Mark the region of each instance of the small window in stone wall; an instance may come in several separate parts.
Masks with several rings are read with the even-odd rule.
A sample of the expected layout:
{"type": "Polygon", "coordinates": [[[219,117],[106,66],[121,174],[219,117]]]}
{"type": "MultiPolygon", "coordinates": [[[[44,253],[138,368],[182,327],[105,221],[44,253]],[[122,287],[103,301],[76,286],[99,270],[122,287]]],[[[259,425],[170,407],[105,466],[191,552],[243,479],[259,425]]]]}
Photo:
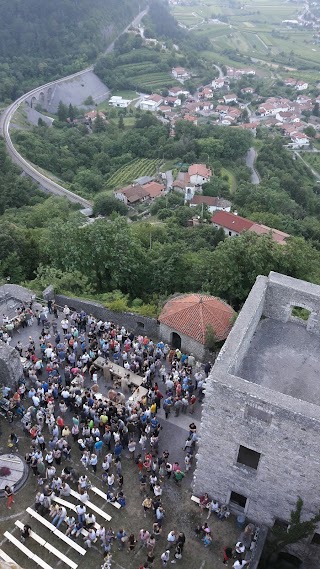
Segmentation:
{"type": "Polygon", "coordinates": [[[261,456],[261,453],[255,451],[244,446],[240,445],[237,459],[237,463],[240,464],[247,466],[253,469],[257,470],[261,456]]]}
{"type": "Polygon", "coordinates": [[[320,533],[314,533],[313,537],[311,541],[311,543],[316,545],[320,545],[320,533]]]}
{"type": "Polygon", "coordinates": [[[247,405],[246,408],[245,412],[245,416],[248,418],[252,418],[263,422],[269,425],[271,424],[272,419],[272,415],[266,411],[262,409],[247,405]]]}
{"type": "Polygon", "coordinates": [[[285,531],[287,531],[289,527],[290,523],[287,521],[277,518],[276,518],[273,525],[273,529],[285,531]]]}
{"type": "Polygon", "coordinates": [[[232,491],[231,490],[230,499],[230,503],[242,508],[245,509],[247,502],[247,497],[236,492],[232,491]]]}
{"type": "Polygon", "coordinates": [[[292,316],[301,320],[306,323],[308,320],[311,313],[311,311],[306,308],[299,306],[292,306],[291,312],[291,316],[292,316]]]}
{"type": "Polygon", "coordinates": [[[137,326],[138,328],[142,328],[143,330],[144,326],[144,323],[140,321],[137,321],[137,326]]]}

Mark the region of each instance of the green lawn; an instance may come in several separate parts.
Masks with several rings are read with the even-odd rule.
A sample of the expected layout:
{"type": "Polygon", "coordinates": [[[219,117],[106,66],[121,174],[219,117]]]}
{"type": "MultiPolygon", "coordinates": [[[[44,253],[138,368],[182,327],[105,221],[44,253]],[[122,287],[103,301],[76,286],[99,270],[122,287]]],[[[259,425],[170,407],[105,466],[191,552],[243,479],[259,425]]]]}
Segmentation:
{"type": "Polygon", "coordinates": [[[133,100],[137,98],[138,98],[138,96],[137,92],[128,90],[120,90],[118,91],[112,91],[112,96],[120,96],[124,99],[133,100]]]}
{"type": "Polygon", "coordinates": [[[234,194],[237,188],[237,183],[236,178],[232,170],[222,167],[221,170],[221,175],[224,176],[228,176],[228,181],[231,195],[232,194],[234,194]]]}

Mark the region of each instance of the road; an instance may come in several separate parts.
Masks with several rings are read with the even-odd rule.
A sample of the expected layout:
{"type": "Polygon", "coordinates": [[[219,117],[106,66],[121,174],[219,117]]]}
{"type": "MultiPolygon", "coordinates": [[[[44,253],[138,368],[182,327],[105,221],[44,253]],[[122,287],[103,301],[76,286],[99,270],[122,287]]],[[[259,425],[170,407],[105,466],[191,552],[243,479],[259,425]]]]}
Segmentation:
{"type": "Polygon", "coordinates": [[[215,64],[213,64],[213,66],[219,73],[219,77],[217,78],[221,79],[224,78],[224,75],[222,70],[221,67],[215,64]]]}
{"type": "MultiPolygon", "coordinates": [[[[81,71],[55,81],[40,86],[23,95],[13,103],[9,107],[5,109],[0,118],[0,132],[5,141],[8,153],[16,164],[29,176],[45,190],[57,196],[64,196],[70,201],[80,204],[82,208],[91,208],[93,203],[72,192],[52,180],[37,170],[35,166],[30,162],[24,159],[15,147],[10,136],[10,123],[15,113],[21,105],[29,98],[43,90],[63,82],[68,81],[80,76],[89,71],[93,71],[94,66],[92,65],[81,71]]],[[[118,37],[127,31],[130,26],[137,26],[148,11],[146,10],[140,12],[118,37]]],[[[107,47],[106,54],[112,51],[116,40],[107,47]]]]}
{"type": "Polygon", "coordinates": [[[254,167],[254,163],[256,159],[257,155],[256,151],[252,146],[248,151],[246,155],[246,159],[245,159],[247,167],[250,168],[251,172],[252,172],[251,177],[251,183],[255,185],[261,184],[260,183],[260,178],[255,168],[254,167]]]}

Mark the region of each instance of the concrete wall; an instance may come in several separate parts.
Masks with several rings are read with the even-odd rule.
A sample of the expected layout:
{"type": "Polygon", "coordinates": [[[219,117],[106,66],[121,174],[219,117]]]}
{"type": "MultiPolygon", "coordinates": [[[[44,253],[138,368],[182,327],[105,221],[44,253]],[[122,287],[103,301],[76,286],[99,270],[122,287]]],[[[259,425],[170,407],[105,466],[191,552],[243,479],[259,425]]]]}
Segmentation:
{"type": "Polygon", "coordinates": [[[7,386],[13,386],[23,375],[23,368],[21,363],[19,354],[15,348],[8,346],[5,342],[0,341],[0,384],[7,386]]]}
{"type": "Polygon", "coordinates": [[[210,358],[205,347],[201,343],[194,340],[188,336],[184,335],[177,331],[162,323],[160,323],[160,336],[162,340],[172,346],[172,332],[176,332],[180,336],[181,340],[181,350],[188,353],[188,354],[192,353],[197,359],[203,361],[209,357],[210,358]]]}
{"type": "Polygon", "coordinates": [[[65,304],[79,312],[83,309],[87,314],[92,314],[96,317],[105,321],[108,320],[115,322],[117,324],[123,325],[128,329],[136,333],[140,333],[157,339],[159,336],[159,327],[156,319],[144,317],[134,313],[124,312],[117,312],[107,309],[103,305],[87,300],[69,297],[64,295],[55,294],[55,300],[58,305],[63,307],[65,304]]]}

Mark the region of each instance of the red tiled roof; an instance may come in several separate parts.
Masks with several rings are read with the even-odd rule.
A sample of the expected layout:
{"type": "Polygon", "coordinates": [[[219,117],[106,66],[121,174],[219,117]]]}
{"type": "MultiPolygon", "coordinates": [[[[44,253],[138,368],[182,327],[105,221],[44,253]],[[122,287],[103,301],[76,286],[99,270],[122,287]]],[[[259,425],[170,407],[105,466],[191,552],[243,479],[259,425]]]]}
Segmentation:
{"type": "Polygon", "coordinates": [[[143,189],[148,193],[151,198],[152,198],[160,196],[165,188],[165,186],[156,182],[151,182],[143,185],[143,189]]]}
{"type": "Polygon", "coordinates": [[[188,172],[189,176],[195,175],[199,175],[203,177],[208,178],[210,177],[212,173],[210,169],[205,166],[207,165],[201,164],[193,164],[188,168],[188,172]]]}
{"type": "Polygon", "coordinates": [[[266,234],[271,236],[273,240],[274,241],[280,244],[285,244],[286,239],[291,236],[290,235],[286,233],[281,231],[261,224],[255,223],[249,228],[249,231],[251,231],[260,235],[266,234]]]}
{"type": "Polygon", "coordinates": [[[201,195],[196,195],[191,199],[190,204],[194,205],[205,204],[209,206],[216,206],[218,202],[218,197],[205,196],[201,195]]]}
{"type": "Polygon", "coordinates": [[[245,230],[249,230],[249,228],[255,223],[240,216],[227,212],[221,211],[217,211],[211,219],[212,223],[216,224],[229,230],[235,231],[236,233],[240,233],[245,230]]]}
{"type": "Polygon", "coordinates": [[[205,345],[207,326],[211,325],[213,327],[216,337],[220,341],[226,339],[232,327],[232,321],[235,314],[234,310],[227,304],[218,298],[206,295],[196,294],[182,295],[168,301],[164,306],[159,318],[160,323],[164,324],[178,332],[186,335],[205,345]]]}

